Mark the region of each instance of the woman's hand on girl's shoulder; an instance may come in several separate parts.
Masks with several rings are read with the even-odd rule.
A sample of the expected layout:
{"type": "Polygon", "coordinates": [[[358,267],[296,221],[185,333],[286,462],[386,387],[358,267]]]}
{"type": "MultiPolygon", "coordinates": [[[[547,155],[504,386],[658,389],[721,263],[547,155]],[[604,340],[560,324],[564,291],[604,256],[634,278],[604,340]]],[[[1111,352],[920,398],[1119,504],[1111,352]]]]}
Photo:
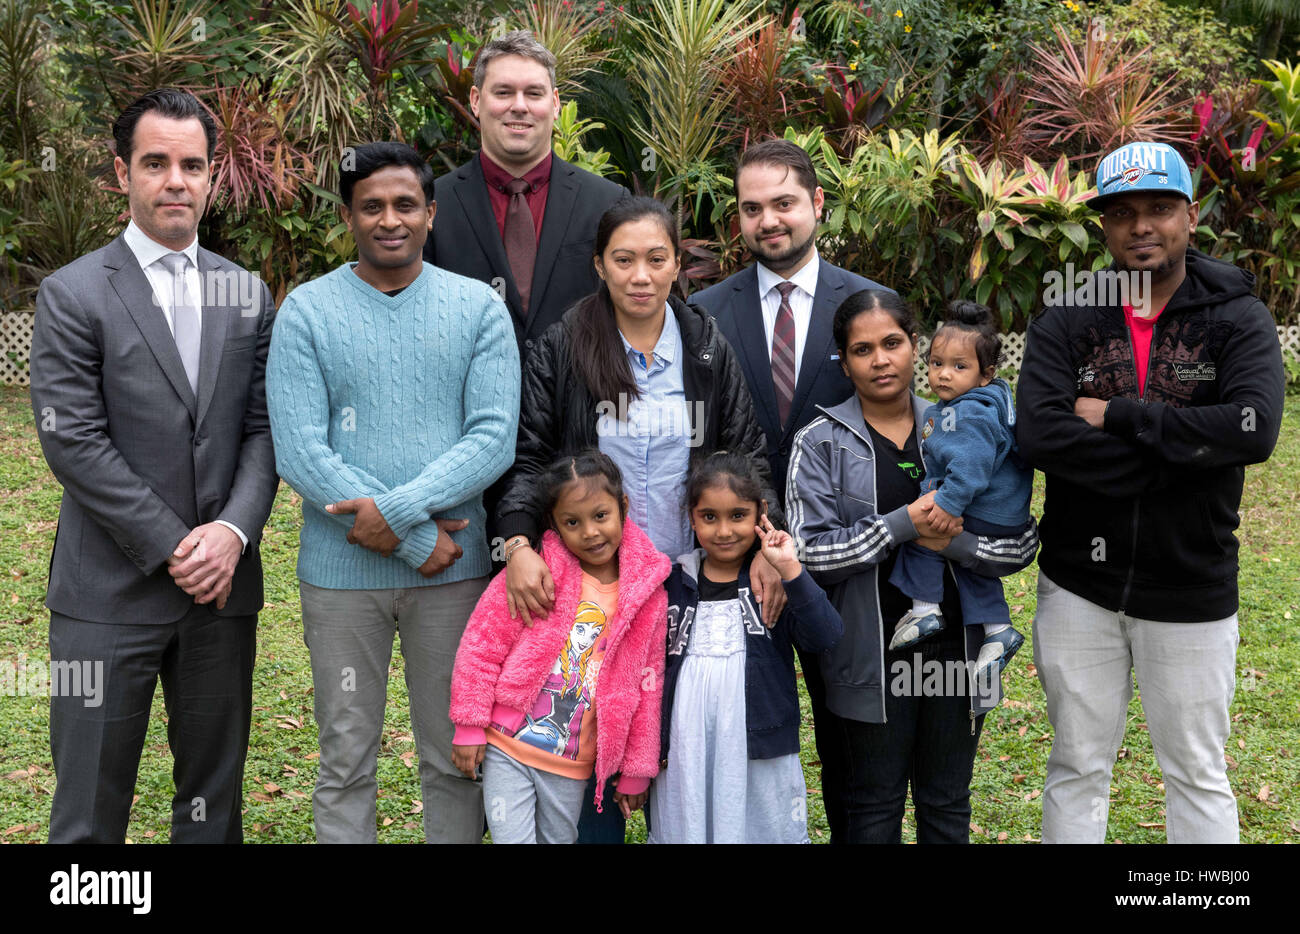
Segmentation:
{"type": "Polygon", "coordinates": [[[506,566],[506,583],[508,607],[511,619],[522,619],[525,626],[532,627],[535,618],[544,620],[554,606],[555,590],[553,579],[545,560],[527,543],[513,550],[506,566]]]}

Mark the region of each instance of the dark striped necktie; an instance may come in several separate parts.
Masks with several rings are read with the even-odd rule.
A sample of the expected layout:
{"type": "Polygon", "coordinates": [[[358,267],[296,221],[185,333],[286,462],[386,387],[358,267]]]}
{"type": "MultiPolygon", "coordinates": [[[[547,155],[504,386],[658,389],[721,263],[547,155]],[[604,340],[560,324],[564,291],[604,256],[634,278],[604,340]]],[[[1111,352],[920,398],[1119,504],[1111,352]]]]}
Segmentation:
{"type": "Polygon", "coordinates": [[[771,365],[780,422],[784,426],[789,419],[795,389],[796,377],[795,356],[796,334],[795,324],[789,298],[796,286],[789,281],[778,284],[775,288],[779,291],[781,298],[775,324],[771,349],[771,365]]]}

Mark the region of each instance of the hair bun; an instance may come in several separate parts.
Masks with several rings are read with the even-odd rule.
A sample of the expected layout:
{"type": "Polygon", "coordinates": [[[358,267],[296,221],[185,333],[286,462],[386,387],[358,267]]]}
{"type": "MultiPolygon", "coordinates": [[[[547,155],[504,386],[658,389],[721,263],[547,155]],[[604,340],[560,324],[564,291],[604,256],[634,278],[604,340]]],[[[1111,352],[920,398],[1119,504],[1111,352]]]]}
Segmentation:
{"type": "Polygon", "coordinates": [[[954,300],[948,304],[945,315],[945,321],[964,325],[975,328],[988,328],[997,333],[997,322],[991,310],[987,306],[968,300],[954,300]]]}

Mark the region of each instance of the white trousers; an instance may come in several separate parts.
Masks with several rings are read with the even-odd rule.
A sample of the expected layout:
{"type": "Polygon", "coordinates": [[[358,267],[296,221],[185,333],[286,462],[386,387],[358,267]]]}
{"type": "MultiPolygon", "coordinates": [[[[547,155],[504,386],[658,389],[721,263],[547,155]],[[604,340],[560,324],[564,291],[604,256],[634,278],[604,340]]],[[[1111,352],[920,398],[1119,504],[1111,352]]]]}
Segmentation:
{"type": "Polygon", "coordinates": [[[1046,696],[1048,715],[1055,731],[1043,794],[1043,843],[1100,843],[1105,842],[1112,768],[1124,734],[1135,671],[1150,737],[1165,781],[1167,838],[1170,843],[1238,843],[1239,833],[1236,801],[1227,779],[1224,749],[1230,730],[1229,709],[1235,687],[1235,660],[1238,637],[1237,616],[1203,623],[1170,623],[1138,619],[1102,608],[1057,585],[1039,571],[1033,655],[1046,696]]]}

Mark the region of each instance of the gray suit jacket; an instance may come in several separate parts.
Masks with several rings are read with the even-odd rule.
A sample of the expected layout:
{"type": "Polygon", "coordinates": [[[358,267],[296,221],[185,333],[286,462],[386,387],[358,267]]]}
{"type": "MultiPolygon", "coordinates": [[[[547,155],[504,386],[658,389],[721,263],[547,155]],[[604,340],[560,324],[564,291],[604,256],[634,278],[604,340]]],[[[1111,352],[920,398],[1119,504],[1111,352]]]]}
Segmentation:
{"type": "Polygon", "coordinates": [[[238,266],[201,247],[197,253],[203,300],[198,394],[191,391],[176,344],[148,280],[122,236],[44,279],[38,294],[30,364],[32,403],[44,456],[64,489],[46,603],[51,610],[84,621],[164,624],[181,618],[193,603],[167,573],[166,558],[192,527],[219,519],[231,522],[248,535],[249,545],[237,566],[224,616],[253,615],[263,606],[262,575],[258,545],[278,484],[265,397],[264,373],[275,309],[266,285],[238,266]]]}

